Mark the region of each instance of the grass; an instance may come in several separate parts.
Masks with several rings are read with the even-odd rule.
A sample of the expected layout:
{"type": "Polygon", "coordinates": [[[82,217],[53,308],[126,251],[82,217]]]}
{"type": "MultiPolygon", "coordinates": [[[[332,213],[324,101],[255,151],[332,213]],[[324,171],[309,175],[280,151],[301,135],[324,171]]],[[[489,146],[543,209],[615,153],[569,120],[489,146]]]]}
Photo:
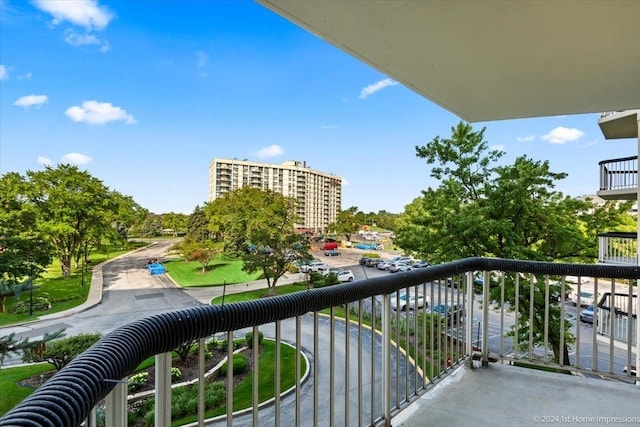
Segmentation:
{"type": "MultiPolygon", "coordinates": [[[[275,357],[276,345],[274,341],[265,339],[262,343],[263,351],[259,358],[258,371],[259,380],[258,395],[259,402],[266,401],[274,396],[275,379],[275,357]]],[[[286,390],[295,385],[295,349],[287,345],[281,344],[281,369],[280,374],[281,392],[286,390]]],[[[236,411],[251,407],[252,403],[253,374],[250,372],[244,380],[235,387],[233,397],[233,409],[236,411]]],[[[207,412],[205,418],[226,414],[226,406],[207,412]]],[[[305,358],[301,358],[301,373],[305,372],[307,367],[305,358]]],[[[196,416],[189,419],[180,420],[179,425],[188,422],[196,421],[196,416]]]]}
{"type": "Polygon", "coordinates": [[[206,271],[203,273],[201,264],[195,261],[189,262],[182,260],[169,260],[165,264],[171,277],[183,287],[220,286],[224,284],[233,284],[254,281],[260,279],[262,272],[256,272],[251,274],[247,273],[242,270],[243,262],[240,260],[229,260],[222,257],[216,257],[207,267],[206,271]]]}
{"type": "Polygon", "coordinates": [[[18,403],[30,395],[34,391],[32,388],[19,386],[18,382],[36,375],[52,370],[52,365],[48,363],[42,363],[33,365],[5,368],[0,369],[0,389],[2,392],[2,397],[0,400],[0,415],[4,414],[18,403]]]}
{"type": "MultiPolygon", "coordinates": [[[[30,292],[23,292],[18,299],[14,296],[7,297],[5,304],[5,313],[0,314],[0,327],[32,320],[36,320],[38,316],[51,314],[75,307],[85,302],[89,292],[92,272],[88,268],[84,275],[84,287],[82,280],[82,272],[81,267],[75,267],[72,263],[72,272],[68,278],[63,279],[60,264],[56,259],[35,282],[37,289],[33,289],[33,297],[47,296],[51,304],[51,309],[44,311],[35,311],[31,317],[26,313],[11,313],[12,305],[18,301],[28,301],[30,297],[30,292]]],[[[91,265],[96,265],[144,245],[142,242],[130,242],[127,246],[110,248],[108,253],[91,253],[89,259],[91,265]]]]}
{"type": "MultiPolygon", "coordinates": [[[[268,289],[259,289],[256,290],[226,295],[224,299],[225,303],[232,303],[249,301],[261,298],[268,294],[268,289]]],[[[293,283],[295,284],[278,286],[275,289],[275,295],[284,295],[301,291],[305,291],[308,290],[307,285],[303,283],[293,283]]],[[[218,305],[222,303],[222,296],[214,298],[211,302],[212,305],[218,305]]]]}

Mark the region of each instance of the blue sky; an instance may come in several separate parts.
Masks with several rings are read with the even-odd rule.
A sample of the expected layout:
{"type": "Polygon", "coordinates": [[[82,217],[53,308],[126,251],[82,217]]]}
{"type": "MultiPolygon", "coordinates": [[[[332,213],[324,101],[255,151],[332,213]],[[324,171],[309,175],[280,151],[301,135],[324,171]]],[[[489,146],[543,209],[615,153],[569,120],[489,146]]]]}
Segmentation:
{"type": "MultiPolygon", "coordinates": [[[[366,212],[384,210],[398,213],[433,182],[426,164],[415,156],[415,145],[424,145],[436,136],[447,137],[459,118],[252,1],[69,1],[34,1],[0,0],[0,174],[42,169],[44,164],[72,163],[87,171],[112,189],[133,197],[139,204],[155,213],[178,212],[188,214],[208,200],[208,168],[213,157],[235,158],[277,163],[287,160],[306,161],[311,168],[343,177],[343,210],[353,205],[366,212]]],[[[570,174],[556,188],[569,195],[595,194],[598,184],[598,161],[635,154],[635,140],[605,141],[597,125],[598,114],[473,123],[475,129],[486,127],[485,137],[490,145],[505,150],[505,163],[525,154],[536,160],[549,160],[553,171],[570,174]]]]}

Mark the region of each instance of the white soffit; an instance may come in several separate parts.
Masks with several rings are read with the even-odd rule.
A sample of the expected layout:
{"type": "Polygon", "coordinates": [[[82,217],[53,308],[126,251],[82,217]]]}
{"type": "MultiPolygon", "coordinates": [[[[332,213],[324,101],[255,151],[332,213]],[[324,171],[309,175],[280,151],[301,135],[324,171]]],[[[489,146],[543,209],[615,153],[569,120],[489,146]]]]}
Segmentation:
{"type": "Polygon", "coordinates": [[[373,67],[469,122],[633,109],[640,107],[640,0],[513,1],[377,0],[256,0],[261,4],[373,67]]]}

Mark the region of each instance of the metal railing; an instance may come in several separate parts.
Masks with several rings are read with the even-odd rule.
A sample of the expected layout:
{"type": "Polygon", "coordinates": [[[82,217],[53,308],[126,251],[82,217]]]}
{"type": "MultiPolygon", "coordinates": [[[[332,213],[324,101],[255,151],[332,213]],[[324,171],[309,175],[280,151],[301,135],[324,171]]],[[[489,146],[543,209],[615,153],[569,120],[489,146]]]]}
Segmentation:
{"type": "Polygon", "coordinates": [[[637,233],[619,232],[598,233],[599,245],[599,253],[598,262],[623,265],[638,265],[637,250],[637,233]]]}
{"type": "MultiPolygon", "coordinates": [[[[471,258],[417,270],[248,302],[194,308],[153,316],[118,328],[82,354],[0,419],[0,426],[53,426],[96,425],[96,407],[103,407],[107,426],[127,425],[127,379],[144,360],[155,355],[155,426],[171,425],[171,350],[190,340],[199,340],[200,379],[198,389],[198,425],[205,425],[203,388],[204,340],[215,334],[224,334],[229,343],[248,329],[253,332],[253,348],[258,348],[259,331],[276,341],[273,400],[266,406],[259,401],[258,351],[253,352],[252,404],[247,413],[233,412],[233,369],[227,371],[226,415],[219,421],[207,421],[207,425],[248,425],[305,425],[391,425],[392,417],[417,399],[461,363],[480,359],[483,365],[499,360],[577,371],[593,371],[631,381],[630,372],[624,375],[620,366],[636,364],[631,344],[621,354],[593,328],[587,338],[576,319],[570,317],[565,292],[570,276],[580,278],[573,289],[579,293],[587,276],[596,284],[607,280],[613,287],[640,279],[640,267],[565,264],[482,258],[471,258]],[[280,390],[280,345],[285,341],[295,349],[295,385],[289,390],[280,390]],[[302,356],[309,358],[310,375],[302,373],[302,356]],[[550,301],[555,286],[561,286],[560,302],[550,301]],[[576,344],[571,344],[567,331],[575,334],[576,344]],[[572,346],[572,352],[555,351],[572,346]],[[569,321],[555,323],[555,316],[569,321]],[[417,296],[403,299],[402,294],[417,296]]],[[[228,358],[232,358],[232,345],[228,345],[228,358]]],[[[595,310],[596,323],[600,310],[595,310]]]]}
{"type": "Polygon", "coordinates": [[[629,190],[638,188],[638,156],[607,160],[599,162],[600,176],[600,191],[615,190],[629,190]]]}

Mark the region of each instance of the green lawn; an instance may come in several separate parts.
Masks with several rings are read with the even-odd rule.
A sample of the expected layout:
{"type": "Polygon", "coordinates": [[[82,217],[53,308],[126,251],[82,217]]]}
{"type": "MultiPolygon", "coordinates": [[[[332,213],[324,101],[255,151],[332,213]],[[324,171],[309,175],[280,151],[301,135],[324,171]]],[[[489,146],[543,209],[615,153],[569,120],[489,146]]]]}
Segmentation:
{"type": "MultiPolygon", "coordinates": [[[[261,289],[239,293],[231,294],[225,296],[225,303],[233,303],[253,300],[261,298],[268,294],[268,290],[266,289],[261,289]]],[[[278,286],[275,289],[276,295],[283,295],[301,291],[305,291],[308,290],[307,285],[303,283],[293,283],[295,284],[278,286]]],[[[218,305],[222,303],[222,296],[214,298],[211,302],[212,305],[218,305]]]]}
{"type": "Polygon", "coordinates": [[[2,395],[0,399],[0,415],[4,414],[18,403],[27,397],[34,391],[32,388],[19,386],[17,383],[34,375],[40,374],[44,372],[52,370],[52,365],[48,363],[42,363],[27,366],[4,368],[0,369],[0,388],[2,395]]]}
{"type": "Polygon", "coordinates": [[[261,272],[249,274],[241,270],[243,263],[241,260],[227,260],[222,257],[218,257],[210,263],[204,273],[202,271],[202,266],[198,261],[188,262],[180,259],[167,261],[165,264],[169,274],[177,283],[184,287],[219,286],[225,284],[232,284],[248,282],[258,280],[261,276],[261,272]]]}
{"type": "MultiPolygon", "coordinates": [[[[7,297],[5,304],[5,312],[0,314],[0,327],[36,319],[41,315],[59,312],[75,307],[85,302],[89,291],[92,272],[88,268],[84,276],[84,287],[82,280],[82,268],[76,268],[72,263],[72,273],[69,278],[63,279],[59,261],[55,260],[35,282],[37,287],[33,292],[33,299],[46,295],[51,304],[51,309],[44,311],[35,311],[31,317],[26,313],[12,313],[12,306],[18,301],[29,302],[30,292],[22,293],[19,299],[14,296],[7,297]]],[[[91,265],[96,265],[144,245],[142,242],[131,242],[125,247],[111,248],[109,253],[92,253],[89,258],[91,265]]]]}

